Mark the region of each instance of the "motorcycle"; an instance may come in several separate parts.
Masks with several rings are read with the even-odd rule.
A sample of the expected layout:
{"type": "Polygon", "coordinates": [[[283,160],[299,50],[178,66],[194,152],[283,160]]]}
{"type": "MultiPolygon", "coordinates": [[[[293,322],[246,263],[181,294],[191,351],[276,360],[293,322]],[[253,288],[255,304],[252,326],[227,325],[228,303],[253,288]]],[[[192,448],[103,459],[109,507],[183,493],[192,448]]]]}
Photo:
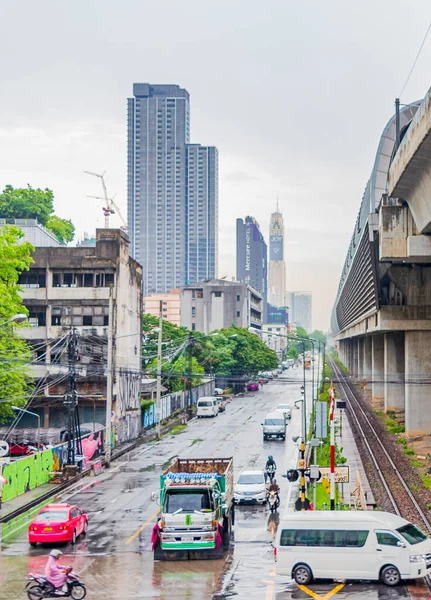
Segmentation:
{"type": "Polygon", "coordinates": [[[66,572],[67,577],[66,581],[67,585],[67,591],[65,592],[55,589],[53,585],[43,575],[30,573],[29,576],[29,581],[25,587],[29,600],[39,600],[47,598],[71,598],[74,600],[83,600],[86,595],[86,587],[80,580],[78,575],[72,571],[72,568],[68,568],[66,572]]]}
{"type": "Polygon", "coordinates": [[[267,502],[271,513],[275,512],[278,509],[279,505],[279,501],[277,497],[277,493],[273,490],[268,492],[267,497],[267,502]]]}
{"type": "Polygon", "coordinates": [[[274,466],[269,466],[266,470],[266,475],[270,482],[271,484],[272,482],[272,481],[275,476],[276,471],[276,467],[274,466]]]}

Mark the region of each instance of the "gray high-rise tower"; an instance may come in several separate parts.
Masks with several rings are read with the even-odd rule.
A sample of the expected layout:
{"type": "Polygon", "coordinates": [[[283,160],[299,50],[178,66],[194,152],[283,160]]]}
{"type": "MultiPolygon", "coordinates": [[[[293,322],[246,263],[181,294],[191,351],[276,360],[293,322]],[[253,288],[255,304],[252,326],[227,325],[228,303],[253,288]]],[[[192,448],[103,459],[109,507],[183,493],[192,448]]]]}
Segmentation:
{"type": "Polygon", "coordinates": [[[177,85],[154,85],[146,83],[136,83],[133,87],[133,98],[128,98],[128,229],[131,240],[131,254],[143,267],[143,282],[144,294],[151,292],[166,292],[196,279],[213,278],[217,275],[218,189],[217,148],[189,145],[190,129],[189,93],[177,85]]]}

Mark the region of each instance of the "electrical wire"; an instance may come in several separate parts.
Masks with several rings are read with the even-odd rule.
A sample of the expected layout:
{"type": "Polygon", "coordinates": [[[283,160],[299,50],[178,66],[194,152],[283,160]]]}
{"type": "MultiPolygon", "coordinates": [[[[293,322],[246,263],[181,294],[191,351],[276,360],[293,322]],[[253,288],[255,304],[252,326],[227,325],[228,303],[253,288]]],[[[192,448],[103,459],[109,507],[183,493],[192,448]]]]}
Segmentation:
{"type": "Polygon", "coordinates": [[[400,99],[409,81],[415,67],[423,48],[429,33],[431,29],[431,20],[428,26],[428,27],[421,45],[414,61],[406,80],[402,89],[399,95],[400,99]]]}

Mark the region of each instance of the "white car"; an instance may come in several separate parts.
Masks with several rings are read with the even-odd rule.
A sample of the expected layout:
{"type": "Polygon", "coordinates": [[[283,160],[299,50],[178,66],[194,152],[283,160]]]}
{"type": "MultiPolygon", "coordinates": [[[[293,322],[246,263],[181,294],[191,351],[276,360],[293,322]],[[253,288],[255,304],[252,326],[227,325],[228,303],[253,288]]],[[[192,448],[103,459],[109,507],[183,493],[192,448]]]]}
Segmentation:
{"type": "Polygon", "coordinates": [[[235,503],[248,503],[255,502],[265,504],[266,502],[266,495],[267,491],[264,473],[263,471],[244,471],[239,476],[235,485],[234,492],[234,499],[235,503]]]}
{"type": "Polygon", "coordinates": [[[275,412],[283,412],[283,415],[284,413],[286,419],[291,419],[292,417],[291,406],[288,404],[278,404],[274,409],[275,412]]]}

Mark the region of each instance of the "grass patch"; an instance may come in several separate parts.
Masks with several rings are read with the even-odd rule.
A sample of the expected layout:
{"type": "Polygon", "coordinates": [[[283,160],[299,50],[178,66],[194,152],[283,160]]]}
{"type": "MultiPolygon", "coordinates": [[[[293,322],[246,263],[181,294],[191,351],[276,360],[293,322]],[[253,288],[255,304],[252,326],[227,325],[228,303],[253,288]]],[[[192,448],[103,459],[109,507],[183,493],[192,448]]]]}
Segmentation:
{"type": "Polygon", "coordinates": [[[414,454],[414,450],[411,448],[408,447],[404,448],[404,453],[409,456],[415,455],[414,454]]]}
{"type": "Polygon", "coordinates": [[[421,478],[423,484],[427,489],[431,489],[431,475],[425,474],[426,475],[422,475],[421,478]]]}
{"type": "Polygon", "coordinates": [[[192,446],[205,440],[198,438],[195,439],[194,439],[190,445],[191,446],[192,446]]]}
{"type": "Polygon", "coordinates": [[[423,463],[417,459],[416,458],[412,458],[410,461],[412,466],[416,468],[419,468],[423,466],[423,463]]]}
{"type": "Polygon", "coordinates": [[[401,445],[404,447],[408,446],[407,445],[407,440],[404,438],[399,436],[396,441],[401,445]]]}
{"type": "Polygon", "coordinates": [[[175,426],[168,432],[173,435],[177,435],[183,432],[187,427],[187,425],[184,425],[180,424],[175,426]]]}

